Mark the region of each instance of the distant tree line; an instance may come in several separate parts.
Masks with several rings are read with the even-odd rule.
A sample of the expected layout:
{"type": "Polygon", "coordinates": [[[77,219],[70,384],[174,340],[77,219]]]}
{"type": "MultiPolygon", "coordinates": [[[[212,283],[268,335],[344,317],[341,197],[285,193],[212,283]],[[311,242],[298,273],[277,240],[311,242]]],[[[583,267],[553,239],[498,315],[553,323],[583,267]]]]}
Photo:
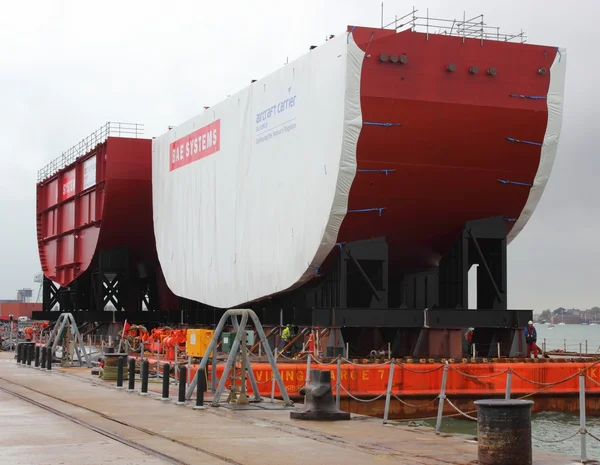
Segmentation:
{"type": "Polygon", "coordinates": [[[566,318],[571,321],[577,319],[581,322],[590,321],[595,321],[600,323],[600,307],[593,307],[590,309],[585,310],[575,309],[567,309],[560,307],[553,310],[547,309],[542,312],[541,313],[538,318],[539,321],[552,321],[557,319],[566,318]]]}

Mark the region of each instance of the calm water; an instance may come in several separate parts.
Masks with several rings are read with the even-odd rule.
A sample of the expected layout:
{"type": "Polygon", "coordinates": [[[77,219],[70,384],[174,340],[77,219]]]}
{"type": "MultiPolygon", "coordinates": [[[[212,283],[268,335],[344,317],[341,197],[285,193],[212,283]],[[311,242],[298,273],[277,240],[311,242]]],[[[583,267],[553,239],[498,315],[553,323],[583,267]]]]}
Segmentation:
{"type": "Polygon", "coordinates": [[[566,344],[567,351],[579,352],[581,344],[581,349],[584,353],[587,341],[588,352],[600,354],[600,325],[596,326],[574,325],[555,325],[553,329],[548,329],[547,325],[537,324],[535,325],[538,335],[538,345],[543,348],[544,339],[546,340],[546,350],[559,349],[564,349],[566,344]]]}
{"type": "MultiPolygon", "coordinates": [[[[532,430],[534,447],[573,456],[579,457],[581,444],[580,435],[566,441],[555,443],[540,442],[537,438],[547,441],[562,439],[575,433],[579,426],[579,415],[546,412],[533,415],[532,430]]],[[[444,419],[442,425],[442,432],[477,435],[477,422],[457,419],[444,419]]],[[[600,459],[600,443],[588,436],[586,440],[587,444],[587,454],[588,458],[600,459]]],[[[588,418],[587,425],[588,431],[600,438],[600,418],[588,418]]],[[[426,426],[435,427],[435,421],[428,422],[416,422],[426,426]]]]}
{"type": "MultiPolygon", "coordinates": [[[[579,456],[581,440],[579,435],[569,440],[557,443],[540,442],[537,438],[549,441],[565,438],[573,434],[579,428],[579,412],[568,413],[544,412],[533,416],[532,430],[534,447],[575,456],[579,456]]],[[[587,343],[588,352],[600,354],[600,326],[570,325],[555,325],[554,329],[548,329],[546,325],[535,324],[538,334],[538,345],[542,348],[545,340],[547,350],[560,349],[576,352],[585,352],[587,343]]],[[[458,419],[444,419],[442,425],[442,432],[476,435],[477,431],[476,422],[458,419]]],[[[588,436],[586,440],[588,458],[600,459],[600,442],[588,436]]],[[[594,436],[600,437],[600,417],[587,417],[587,427],[594,436]]],[[[435,421],[419,422],[425,426],[435,427],[435,421]]]]}

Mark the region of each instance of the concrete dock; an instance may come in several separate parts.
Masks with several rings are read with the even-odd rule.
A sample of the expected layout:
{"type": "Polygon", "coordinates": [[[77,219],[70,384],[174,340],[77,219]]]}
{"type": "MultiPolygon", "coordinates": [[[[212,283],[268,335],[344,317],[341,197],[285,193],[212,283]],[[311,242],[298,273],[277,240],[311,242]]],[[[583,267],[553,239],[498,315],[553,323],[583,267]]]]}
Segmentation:
{"type": "MultiPolygon", "coordinates": [[[[270,465],[342,464],[349,465],[381,464],[432,465],[477,464],[477,444],[474,438],[461,435],[437,435],[429,428],[385,425],[378,419],[353,415],[352,421],[322,422],[291,420],[289,412],[282,404],[271,404],[268,400],[248,410],[239,410],[223,407],[194,410],[192,401],[183,406],[175,405],[175,398],[165,403],[155,391],[144,396],[115,389],[114,384],[91,376],[89,369],[80,368],[62,369],[56,367],[50,372],[16,364],[12,353],[0,353],[0,464],[30,465],[55,464],[141,464],[270,465]]],[[[534,449],[534,464],[563,465],[577,463],[577,459],[534,449]]]]}

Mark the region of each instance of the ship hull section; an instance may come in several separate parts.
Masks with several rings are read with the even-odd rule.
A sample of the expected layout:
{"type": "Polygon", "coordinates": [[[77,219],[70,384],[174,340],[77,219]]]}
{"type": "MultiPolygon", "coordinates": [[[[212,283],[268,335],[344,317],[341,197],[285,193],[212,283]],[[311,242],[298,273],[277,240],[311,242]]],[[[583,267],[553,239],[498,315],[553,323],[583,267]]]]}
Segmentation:
{"type": "Polygon", "coordinates": [[[348,195],[356,171],[356,148],[361,125],[359,86],[364,53],[345,34],[318,48],[153,141],[153,203],[157,250],[167,283],[176,295],[217,307],[232,307],[298,286],[312,278],[336,243],[339,228],[346,214],[348,195]]]}
{"type": "Polygon", "coordinates": [[[151,140],[110,137],[89,153],[79,158],[72,164],[37,185],[37,199],[38,247],[44,275],[61,286],[67,286],[89,269],[98,250],[124,247],[128,249],[132,263],[143,261],[157,264],[157,260],[152,231],[151,178],[151,140]]]}
{"type": "Polygon", "coordinates": [[[153,201],[157,251],[168,285],[175,294],[217,308],[235,307],[296,288],[316,277],[337,244],[385,236],[393,271],[418,271],[436,267],[469,221],[498,216],[505,217],[508,240],[513,240],[532,215],[550,175],[560,134],[566,51],[552,47],[355,27],[153,141],[153,201]]]}
{"type": "Polygon", "coordinates": [[[361,77],[361,105],[364,123],[357,149],[357,174],[350,193],[349,212],[340,231],[339,241],[351,241],[381,236],[387,237],[392,262],[398,271],[414,271],[437,267],[440,259],[456,240],[467,221],[497,216],[505,217],[509,241],[515,238],[535,209],[550,173],[560,133],[566,52],[552,47],[469,39],[439,35],[356,28],[354,34],[360,47],[369,51],[361,77]],[[381,62],[381,53],[407,56],[406,63],[381,62]],[[447,70],[450,63],[455,65],[455,71],[447,70]],[[475,65],[477,73],[470,72],[475,65]]]}

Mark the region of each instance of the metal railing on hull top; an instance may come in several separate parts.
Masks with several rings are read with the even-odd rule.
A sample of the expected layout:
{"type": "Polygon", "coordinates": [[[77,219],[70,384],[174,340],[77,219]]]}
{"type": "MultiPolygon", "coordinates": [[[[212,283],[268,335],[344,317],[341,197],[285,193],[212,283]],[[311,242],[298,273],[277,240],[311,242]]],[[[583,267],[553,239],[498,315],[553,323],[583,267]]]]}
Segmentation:
{"type": "Polygon", "coordinates": [[[105,141],[109,136],[116,137],[122,137],[137,138],[143,135],[143,124],[118,122],[108,122],[103,126],[95,131],[66,151],[60,156],[38,171],[37,181],[40,182],[46,179],[72,163],[79,157],[89,152],[97,146],[105,141]]]}
{"type": "Polygon", "coordinates": [[[526,37],[523,31],[517,34],[508,34],[500,32],[500,27],[488,25],[484,20],[484,15],[482,14],[466,19],[466,12],[463,12],[463,19],[446,19],[433,17],[429,15],[429,9],[426,10],[426,16],[417,16],[418,10],[413,8],[412,12],[400,17],[396,16],[394,21],[384,25],[382,20],[381,28],[389,28],[393,27],[397,32],[408,30],[415,32],[425,32],[429,39],[429,34],[446,35],[460,37],[464,40],[468,38],[480,39],[482,44],[484,40],[505,41],[518,41],[521,43],[526,43],[526,37]]]}

